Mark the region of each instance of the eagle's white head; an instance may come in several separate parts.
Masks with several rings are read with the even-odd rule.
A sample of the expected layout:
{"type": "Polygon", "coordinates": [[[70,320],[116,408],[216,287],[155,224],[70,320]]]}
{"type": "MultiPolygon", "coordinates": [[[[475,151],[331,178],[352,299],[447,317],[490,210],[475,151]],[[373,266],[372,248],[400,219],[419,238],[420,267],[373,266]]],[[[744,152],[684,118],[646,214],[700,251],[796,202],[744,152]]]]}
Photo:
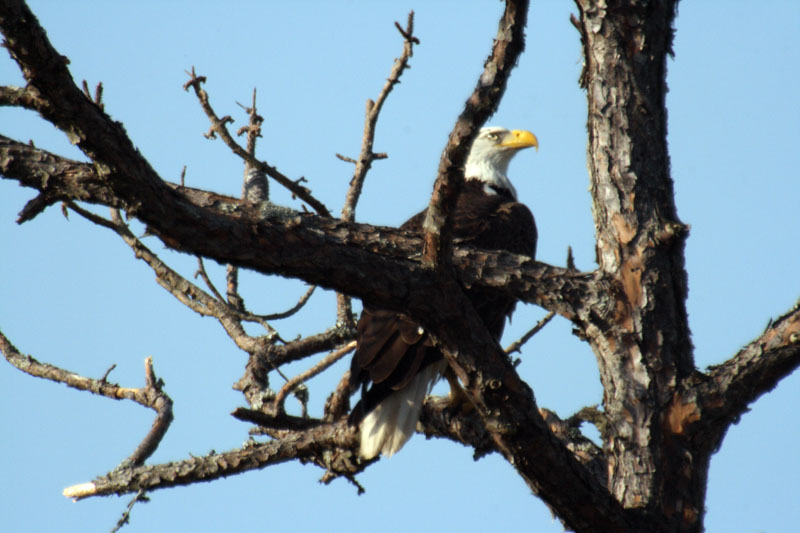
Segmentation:
{"type": "Polygon", "coordinates": [[[510,161],[519,150],[533,146],[538,149],[538,141],[535,135],[525,130],[510,130],[500,127],[485,127],[480,130],[471,147],[465,166],[465,179],[476,179],[485,183],[485,189],[488,194],[497,194],[496,189],[507,189],[516,200],[516,191],[506,175],[510,161]]]}

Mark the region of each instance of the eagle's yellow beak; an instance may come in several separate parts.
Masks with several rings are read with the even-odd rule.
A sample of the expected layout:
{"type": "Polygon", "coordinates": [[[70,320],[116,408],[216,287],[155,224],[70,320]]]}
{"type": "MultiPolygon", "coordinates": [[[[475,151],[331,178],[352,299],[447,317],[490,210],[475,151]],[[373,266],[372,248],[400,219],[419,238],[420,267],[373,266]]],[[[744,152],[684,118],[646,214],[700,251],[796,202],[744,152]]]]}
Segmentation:
{"type": "Polygon", "coordinates": [[[505,148],[520,149],[527,148],[533,146],[538,150],[539,145],[538,140],[534,134],[526,130],[511,130],[504,141],[499,145],[505,148]]]}

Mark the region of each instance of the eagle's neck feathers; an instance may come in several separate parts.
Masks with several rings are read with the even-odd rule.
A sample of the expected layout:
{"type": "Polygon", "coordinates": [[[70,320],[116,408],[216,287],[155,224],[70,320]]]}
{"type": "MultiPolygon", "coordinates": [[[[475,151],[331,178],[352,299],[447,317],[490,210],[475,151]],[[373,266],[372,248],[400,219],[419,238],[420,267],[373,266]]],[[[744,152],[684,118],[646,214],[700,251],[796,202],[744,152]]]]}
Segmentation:
{"type": "MultiPolygon", "coordinates": [[[[499,194],[498,190],[506,190],[516,201],[517,197],[516,190],[506,174],[511,157],[495,157],[497,158],[487,157],[475,158],[469,157],[465,167],[465,180],[477,180],[483,182],[484,186],[484,193],[492,195],[499,194]]],[[[498,155],[508,155],[506,154],[495,154],[498,155]]]]}

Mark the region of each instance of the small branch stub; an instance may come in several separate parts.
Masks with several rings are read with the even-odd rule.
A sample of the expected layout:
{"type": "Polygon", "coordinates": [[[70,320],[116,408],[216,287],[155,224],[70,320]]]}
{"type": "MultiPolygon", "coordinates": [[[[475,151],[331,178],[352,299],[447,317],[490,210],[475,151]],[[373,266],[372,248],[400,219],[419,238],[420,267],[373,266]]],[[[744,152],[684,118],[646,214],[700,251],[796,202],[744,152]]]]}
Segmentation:
{"type": "Polygon", "coordinates": [[[72,499],[76,502],[81,499],[92,496],[96,493],[96,486],[94,482],[89,482],[78,484],[65,488],[62,492],[63,496],[72,499]]]}

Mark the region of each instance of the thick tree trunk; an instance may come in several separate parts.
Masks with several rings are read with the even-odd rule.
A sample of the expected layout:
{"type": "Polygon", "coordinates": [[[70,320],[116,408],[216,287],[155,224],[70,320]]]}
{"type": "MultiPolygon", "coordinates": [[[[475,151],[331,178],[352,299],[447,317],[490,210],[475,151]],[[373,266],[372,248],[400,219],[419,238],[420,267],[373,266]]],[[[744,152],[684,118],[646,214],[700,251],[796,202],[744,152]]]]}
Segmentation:
{"type": "Polygon", "coordinates": [[[663,518],[658,525],[664,531],[701,530],[706,468],[697,471],[690,452],[676,439],[665,418],[677,386],[694,371],[694,361],[685,305],[687,286],[683,255],[687,228],[680,223],[676,211],[667,150],[666,63],[671,46],[675,1],[637,2],[629,1],[601,2],[578,0],[585,59],[583,82],[587,90],[589,146],[588,157],[597,239],[597,259],[601,271],[613,281],[610,301],[599,307],[608,312],[594,323],[584,324],[584,330],[596,355],[605,392],[602,403],[608,420],[605,448],[609,462],[609,490],[627,508],[640,508],[663,518]]]}

